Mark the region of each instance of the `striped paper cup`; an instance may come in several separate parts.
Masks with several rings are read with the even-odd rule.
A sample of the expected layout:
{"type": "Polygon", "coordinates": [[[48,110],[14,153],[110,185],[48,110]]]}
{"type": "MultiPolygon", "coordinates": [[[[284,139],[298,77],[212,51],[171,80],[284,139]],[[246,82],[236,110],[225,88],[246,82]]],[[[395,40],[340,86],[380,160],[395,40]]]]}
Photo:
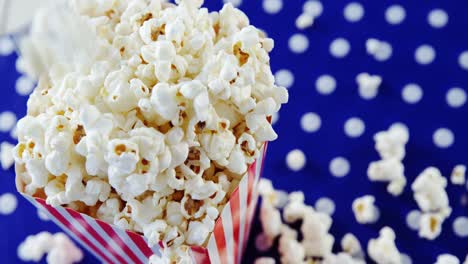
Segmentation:
{"type": "MultiPolygon", "coordinates": [[[[154,254],[161,255],[163,248],[162,242],[152,248],[148,246],[146,239],[141,235],[131,231],[121,229],[102,221],[68,208],[50,206],[42,199],[23,194],[25,198],[38,208],[46,212],[53,221],[72,237],[104,263],[142,263],[147,263],[150,256],[154,254]]],[[[238,187],[232,194],[229,201],[224,208],[216,222],[213,232],[206,247],[191,247],[191,255],[194,263],[200,264],[211,263],[233,264],[240,263],[247,243],[258,197],[258,190],[257,185],[260,178],[267,144],[261,150],[262,155],[249,167],[247,175],[241,180],[238,187]]],[[[23,183],[16,181],[18,191],[22,193],[24,187],[23,183]]],[[[22,169],[16,166],[17,173],[22,169]]]]}

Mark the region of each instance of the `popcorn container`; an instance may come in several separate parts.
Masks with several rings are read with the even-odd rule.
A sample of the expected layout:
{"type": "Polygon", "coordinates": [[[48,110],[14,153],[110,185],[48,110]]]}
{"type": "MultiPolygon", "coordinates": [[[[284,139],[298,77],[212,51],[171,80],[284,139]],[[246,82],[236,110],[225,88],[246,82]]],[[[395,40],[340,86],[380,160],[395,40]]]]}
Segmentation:
{"type": "MultiPolygon", "coordinates": [[[[147,263],[150,256],[154,254],[160,255],[163,248],[162,242],[152,248],[149,247],[144,237],[134,232],[123,230],[112,225],[68,208],[51,206],[46,204],[45,200],[27,195],[23,193],[23,183],[17,181],[16,185],[19,192],[36,207],[43,210],[61,228],[84,247],[91,252],[103,263],[147,263]]],[[[266,143],[261,151],[260,157],[252,164],[225,206],[215,224],[214,230],[209,239],[206,247],[193,246],[190,253],[194,263],[200,264],[211,263],[215,264],[222,263],[232,264],[241,262],[243,253],[247,243],[258,197],[258,184],[261,174],[267,147],[266,143]]],[[[17,173],[20,168],[16,166],[17,173]]]]}

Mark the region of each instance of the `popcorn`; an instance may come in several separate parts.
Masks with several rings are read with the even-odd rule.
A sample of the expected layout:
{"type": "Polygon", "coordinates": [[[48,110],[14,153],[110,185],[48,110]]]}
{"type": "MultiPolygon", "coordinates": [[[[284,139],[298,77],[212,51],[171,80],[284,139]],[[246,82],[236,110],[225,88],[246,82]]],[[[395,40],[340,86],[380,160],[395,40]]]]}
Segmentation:
{"type": "Polygon", "coordinates": [[[255,260],[254,264],[274,264],[276,263],[275,259],[274,259],[270,257],[260,257],[255,260]]]}
{"type": "Polygon", "coordinates": [[[314,22],[315,18],[310,14],[306,13],[302,13],[296,20],[296,27],[299,29],[305,29],[312,26],[314,22]]]}
{"type": "Polygon", "coordinates": [[[458,165],[456,166],[455,166],[451,174],[451,183],[457,185],[462,185],[466,182],[465,181],[466,165],[458,165]]]}
{"type": "Polygon", "coordinates": [[[305,248],[306,256],[311,257],[323,257],[331,253],[334,241],[334,237],[328,233],[332,223],[332,219],[328,215],[323,213],[319,213],[309,209],[306,212],[304,216],[303,222],[301,226],[301,230],[303,237],[302,245],[305,248]]]}
{"type": "Polygon", "coordinates": [[[450,254],[442,254],[437,257],[437,260],[435,264],[458,264],[460,263],[459,259],[455,256],[450,254]]]}
{"type": "Polygon", "coordinates": [[[375,197],[371,195],[365,195],[365,196],[357,198],[353,201],[352,206],[353,212],[358,223],[363,224],[374,223],[378,220],[379,216],[379,209],[374,205],[375,199],[375,197]]]}
{"type": "MultiPolygon", "coordinates": [[[[18,144],[12,151],[22,192],[34,196],[45,193],[46,202],[54,206],[65,206],[82,211],[90,211],[92,216],[120,227],[144,234],[151,246],[162,241],[169,246],[162,258],[189,263],[188,245],[204,246],[214,228],[215,221],[249,167],[262,154],[261,149],[266,141],[275,140],[277,136],[269,121],[289,99],[286,88],[275,86],[268,55],[275,44],[259,30],[250,24],[244,13],[228,4],[219,12],[208,13],[201,0],[185,0],[172,4],[157,0],[107,3],[92,1],[76,1],[70,4],[71,17],[83,25],[84,38],[74,41],[77,51],[90,51],[86,61],[63,58],[54,52],[61,47],[49,39],[40,38],[47,24],[59,40],[67,41],[66,25],[59,25],[62,19],[54,17],[53,8],[45,9],[34,22],[32,32],[23,46],[26,51],[18,64],[40,78],[38,85],[28,101],[28,115],[18,122],[18,144]]],[[[263,210],[264,217],[272,220],[265,228],[265,233],[276,238],[281,232],[281,213],[276,208],[286,203],[285,194],[270,193],[263,210]]]]}
{"type": "Polygon", "coordinates": [[[369,240],[367,250],[370,258],[374,261],[379,264],[396,264],[401,263],[401,256],[395,244],[395,240],[396,236],[393,230],[389,227],[385,227],[380,230],[378,238],[369,240]]]}
{"type": "Polygon", "coordinates": [[[3,170],[8,170],[14,163],[14,159],[13,155],[14,145],[11,144],[7,142],[2,142],[0,145],[0,163],[3,170]]]}
{"type": "Polygon", "coordinates": [[[280,212],[265,200],[264,201],[261,206],[260,211],[260,222],[261,220],[263,230],[268,239],[272,240],[276,238],[281,232],[281,222],[282,224],[281,216],[280,212]]]}
{"type": "Polygon", "coordinates": [[[444,220],[443,216],[439,214],[425,213],[423,215],[422,213],[419,223],[419,236],[425,238],[429,240],[433,240],[440,235],[440,234],[442,230],[442,224],[444,220]]]}
{"type": "Polygon", "coordinates": [[[83,253],[64,233],[57,233],[53,235],[47,232],[42,232],[38,234],[29,236],[18,246],[18,256],[21,260],[39,262],[45,254],[48,254],[47,259],[47,263],[52,264],[68,264],[80,262],[83,258],[83,253]]]}
{"type": "Polygon", "coordinates": [[[375,98],[377,95],[380,84],[381,85],[382,81],[381,77],[376,75],[370,75],[367,73],[360,73],[356,78],[356,83],[357,81],[359,94],[363,99],[369,100],[375,98]]]}
{"type": "Polygon", "coordinates": [[[405,155],[405,146],[409,139],[409,134],[407,128],[402,125],[394,124],[388,130],[377,133],[374,137],[374,141],[376,142],[375,147],[381,158],[381,160],[370,163],[367,172],[368,176],[371,181],[383,181],[388,182],[387,191],[394,196],[398,196],[402,193],[407,182],[404,172],[404,166],[401,161],[402,161],[405,155]]]}
{"type": "Polygon", "coordinates": [[[335,255],[333,254],[331,254],[326,256],[322,263],[325,264],[363,264],[366,263],[362,260],[357,259],[353,259],[351,256],[346,253],[339,253],[335,255]]]}
{"type": "Polygon", "coordinates": [[[349,233],[348,233],[343,236],[343,237],[341,241],[341,247],[344,252],[355,258],[364,258],[364,253],[362,249],[361,245],[359,241],[353,234],[349,233]]]}

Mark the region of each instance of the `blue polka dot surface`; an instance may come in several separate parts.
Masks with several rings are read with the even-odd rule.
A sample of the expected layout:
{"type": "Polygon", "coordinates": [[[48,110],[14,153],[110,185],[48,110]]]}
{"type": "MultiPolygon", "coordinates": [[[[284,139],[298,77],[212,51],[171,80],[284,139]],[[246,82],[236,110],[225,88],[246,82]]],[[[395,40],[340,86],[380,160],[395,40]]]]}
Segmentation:
{"type": "MultiPolygon", "coordinates": [[[[335,238],[332,252],[341,252],[340,240],[348,232],[357,237],[366,253],[369,240],[378,237],[381,229],[387,225],[395,231],[397,248],[415,263],[435,263],[438,256],[447,253],[456,256],[462,264],[468,252],[467,220],[468,212],[468,186],[466,181],[455,185],[450,178],[455,165],[468,165],[468,136],[466,93],[468,82],[468,34],[463,33],[468,26],[468,3],[461,1],[360,1],[338,0],[334,1],[239,0],[231,1],[248,15],[252,24],[264,30],[276,43],[271,55],[271,65],[277,84],[289,88],[290,101],[273,120],[279,139],[269,145],[263,176],[272,180],[274,188],[289,192],[303,190],[306,203],[330,212],[333,222],[329,231],[335,238]],[[443,221],[440,234],[433,241],[419,236],[410,214],[420,209],[414,197],[413,182],[425,169],[432,166],[438,168],[447,182],[446,191],[451,209],[449,216],[443,221]],[[387,189],[388,183],[369,180],[368,169],[371,163],[382,159],[375,147],[375,133],[388,130],[395,122],[407,128],[409,134],[404,156],[398,163],[403,165],[406,184],[400,195],[392,195],[387,189]],[[366,224],[359,223],[353,211],[353,201],[366,195],[373,195],[379,212],[379,218],[366,224]]],[[[11,168],[2,171],[0,191],[0,234],[4,239],[0,240],[1,259],[9,263],[20,262],[16,253],[18,245],[29,235],[45,230],[56,232],[60,229],[49,221],[41,220],[36,209],[15,191],[14,172],[11,168]],[[11,205],[9,193],[15,194],[17,207],[11,205]]],[[[32,81],[18,73],[15,68],[16,56],[11,38],[0,38],[0,77],[3,91],[0,100],[0,142],[15,143],[13,127],[16,120],[25,115],[27,97],[34,85],[32,81]]],[[[256,248],[255,239],[263,230],[257,213],[245,255],[242,263],[252,263],[260,256],[272,256],[279,262],[277,243],[268,251],[262,253],[256,248]]],[[[211,0],[204,4],[211,10],[219,10],[224,2],[220,0],[211,0]]],[[[83,263],[97,263],[91,253],[86,253],[83,263]]],[[[374,263],[367,253],[366,263],[374,263]]]]}

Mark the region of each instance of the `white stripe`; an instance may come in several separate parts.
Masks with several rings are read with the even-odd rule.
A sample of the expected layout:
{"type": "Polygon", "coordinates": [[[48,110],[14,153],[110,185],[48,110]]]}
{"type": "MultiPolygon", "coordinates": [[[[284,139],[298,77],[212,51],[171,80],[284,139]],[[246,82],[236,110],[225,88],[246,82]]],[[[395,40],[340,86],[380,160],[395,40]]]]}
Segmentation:
{"type": "Polygon", "coordinates": [[[105,263],[105,262],[99,254],[91,249],[89,246],[67,227],[61,223],[58,219],[43,206],[39,203],[33,198],[25,195],[23,195],[26,199],[39,209],[44,211],[50,219],[64,231],[84,248],[89,252],[91,252],[99,261],[100,262],[105,263]]]}
{"type": "Polygon", "coordinates": [[[221,264],[221,263],[217,246],[216,241],[214,234],[212,234],[210,241],[209,239],[208,247],[208,251],[210,258],[211,264],[221,264]]]}
{"type": "Polygon", "coordinates": [[[112,227],[113,230],[130,249],[138,258],[141,262],[142,263],[147,263],[148,261],[148,259],[139,248],[128,235],[125,231],[117,228],[112,227]]]}
{"type": "Polygon", "coordinates": [[[224,233],[226,244],[226,249],[228,261],[228,264],[234,264],[234,256],[233,252],[234,246],[233,227],[231,211],[231,204],[229,201],[224,208],[222,213],[221,218],[223,225],[224,233]]]}
{"type": "Polygon", "coordinates": [[[243,244],[245,228],[246,213],[247,203],[247,195],[248,181],[248,177],[244,177],[241,181],[238,188],[239,192],[239,196],[240,202],[239,200],[240,220],[239,238],[238,251],[238,256],[239,264],[241,260],[243,244]]]}
{"type": "Polygon", "coordinates": [[[95,220],[90,218],[86,216],[83,217],[88,224],[92,226],[95,231],[103,238],[103,240],[110,244],[108,245],[112,248],[114,253],[124,258],[126,264],[127,263],[132,263],[132,261],[130,258],[123,250],[114,240],[114,239],[109,236],[99,225],[95,220]]]}
{"type": "Polygon", "coordinates": [[[87,231],[77,220],[73,218],[73,216],[69,214],[67,210],[61,207],[57,207],[56,210],[63,216],[74,226],[76,230],[86,237],[91,243],[93,243],[96,248],[100,249],[103,254],[114,263],[118,263],[117,259],[111,254],[109,253],[107,249],[103,246],[89,233],[87,231]]]}

